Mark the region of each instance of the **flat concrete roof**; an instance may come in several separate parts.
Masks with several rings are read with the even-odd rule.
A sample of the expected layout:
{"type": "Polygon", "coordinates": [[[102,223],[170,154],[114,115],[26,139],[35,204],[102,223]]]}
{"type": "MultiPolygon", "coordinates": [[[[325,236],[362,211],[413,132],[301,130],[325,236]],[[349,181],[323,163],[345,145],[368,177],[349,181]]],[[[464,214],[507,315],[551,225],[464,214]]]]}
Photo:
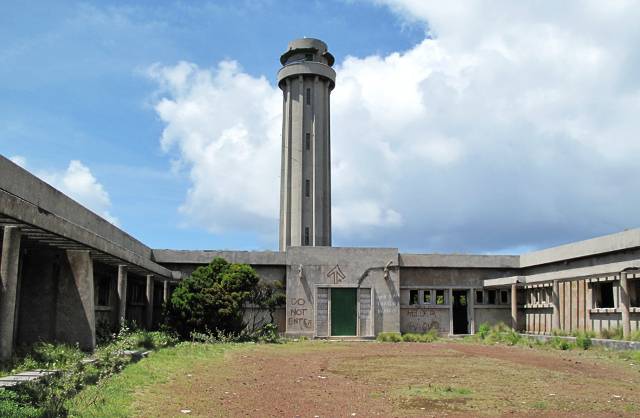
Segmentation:
{"type": "Polygon", "coordinates": [[[152,261],[150,248],[56,189],[4,157],[0,155],[0,214],[15,220],[17,224],[27,224],[80,244],[89,248],[112,256],[126,264],[130,264],[140,267],[148,272],[169,278],[175,277],[171,271],[152,261]]]}
{"type": "Polygon", "coordinates": [[[153,258],[157,263],[168,264],[207,264],[217,257],[221,257],[229,262],[256,265],[286,265],[286,258],[284,252],[265,251],[240,251],[194,250],[152,249],[153,258]]]}
{"type": "Polygon", "coordinates": [[[520,256],[520,266],[522,268],[579,258],[640,247],[640,229],[632,229],[621,232],[563,245],[524,254],[520,256]]]}
{"type": "Polygon", "coordinates": [[[400,267],[438,267],[461,268],[519,268],[519,256],[509,255],[483,255],[461,254],[415,254],[399,253],[400,267]]]}

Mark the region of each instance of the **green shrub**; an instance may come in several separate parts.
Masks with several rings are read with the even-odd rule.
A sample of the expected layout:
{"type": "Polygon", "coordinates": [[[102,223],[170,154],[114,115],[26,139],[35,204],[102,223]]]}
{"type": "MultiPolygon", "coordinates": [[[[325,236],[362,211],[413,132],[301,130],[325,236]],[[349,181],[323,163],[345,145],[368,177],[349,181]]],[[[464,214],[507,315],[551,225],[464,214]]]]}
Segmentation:
{"type": "Polygon", "coordinates": [[[400,333],[392,332],[382,332],[384,333],[379,333],[377,337],[377,340],[383,342],[400,342],[403,340],[401,335],[400,333]]]}
{"type": "Polygon", "coordinates": [[[592,345],[591,333],[587,332],[576,332],[575,334],[576,342],[576,346],[585,350],[589,349],[592,345]]]}
{"type": "Polygon", "coordinates": [[[572,348],[572,344],[566,340],[558,336],[554,336],[550,341],[549,339],[549,345],[554,348],[556,349],[563,350],[568,350],[572,348]]]}
{"type": "Polygon", "coordinates": [[[480,325],[477,333],[475,334],[482,340],[483,340],[487,337],[490,332],[491,328],[489,324],[485,322],[480,325]]]}
{"type": "Polygon", "coordinates": [[[6,389],[0,389],[0,417],[15,418],[19,418],[26,417],[24,418],[39,417],[43,415],[41,410],[33,405],[32,405],[28,396],[6,389]]]}
{"type": "Polygon", "coordinates": [[[632,341],[640,341],[640,331],[635,331],[631,333],[628,339],[632,341]]]}
{"type": "Polygon", "coordinates": [[[244,305],[254,298],[252,293],[259,290],[258,284],[259,278],[255,271],[251,266],[244,264],[232,264],[217,256],[206,266],[199,267],[186,279],[182,280],[173,293],[166,307],[166,323],[183,338],[189,338],[192,332],[206,333],[210,330],[220,330],[225,333],[238,333],[244,328],[243,319],[244,305]]]}

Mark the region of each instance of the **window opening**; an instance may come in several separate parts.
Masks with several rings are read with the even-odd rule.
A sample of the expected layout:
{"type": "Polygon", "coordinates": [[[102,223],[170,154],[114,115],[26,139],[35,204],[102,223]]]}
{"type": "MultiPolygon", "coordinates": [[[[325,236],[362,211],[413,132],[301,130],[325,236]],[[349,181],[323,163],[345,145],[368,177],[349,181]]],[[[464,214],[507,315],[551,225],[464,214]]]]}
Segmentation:
{"type": "Polygon", "coordinates": [[[630,306],[633,307],[640,307],[640,280],[628,280],[630,292],[630,306]]]}
{"type": "Polygon", "coordinates": [[[489,290],[488,293],[488,304],[492,305],[496,304],[496,290],[489,290]]]}
{"type": "Polygon", "coordinates": [[[615,306],[614,300],[613,283],[611,282],[606,282],[602,283],[598,283],[596,289],[596,308],[614,308],[615,306]]]}
{"type": "Polygon", "coordinates": [[[311,180],[307,179],[305,181],[305,195],[306,197],[310,197],[310,181],[311,180]]]}
{"type": "Polygon", "coordinates": [[[305,245],[310,245],[310,238],[309,227],[305,227],[304,240],[305,245]]]}
{"type": "Polygon", "coordinates": [[[445,292],[443,289],[440,289],[436,290],[436,304],[439,305],[444,305],[445,303],[445,292]]]}
{"type": "Polygon", "coordinates": [[[484,292],[482,291],[476,291],[476,303],[479,304],[483,304],[484,302],[484,292]]]}
{"type": "Polygon", "coordinates": [[[418,300],[418,290],[410,290],[409,304],[412,305],[416,305],[419,303],[418,300]]]}
{"type": "Polygon", "coordinates": [[[97,306],[109,306],[110,302],[110,281],[108,277],[100,277],[97,284],[97,306]]]}
{"type": "Polygon", "coordinates": [[[306,104],[309,105],[311,104],[311,90],[312,89],[308,88],[306,90],[306,104]]]}
{"type": "Polygon", "coordinates": [[[310,141],[311,143],[310,133],[306,133],[305,141],[306,149],[306,150],[310,150],[310,141]]]}
{"type": "Polygon", "coordinates": [[[508,293],[506,290],[502,290],[500,293],[500,297],[502,305],[503,304],[507,304],[508,302],[508,293]]]}
{"type": "Polygon", "coordinates": [[[313,59],[313,54],[305,54],[305,60],[308,61],[312,61],[313,59]]]}
{"type": "Polygon", "coordinates": [[[423,294],[423,303],[426,304],[430,304],[432,303],[431,292],[430,290],[425,290],[423,294]]]}

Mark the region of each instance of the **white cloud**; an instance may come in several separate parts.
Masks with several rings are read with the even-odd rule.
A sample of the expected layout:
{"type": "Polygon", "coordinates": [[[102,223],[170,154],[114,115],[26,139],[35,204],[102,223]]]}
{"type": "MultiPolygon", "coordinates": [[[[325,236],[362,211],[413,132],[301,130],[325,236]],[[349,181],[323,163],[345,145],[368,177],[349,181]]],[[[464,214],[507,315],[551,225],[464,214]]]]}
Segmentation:
{"type": "MultiPolygon", "coordinates": [[[[428,24],[428,36],[413,48],[386,56],[346,57],[336,68],[339,77],[332,98],[332,140],[334,237],[340,245],[380,245],[423,250],[496,251],[520,246],[535,247],[640,226],[640,177],[635,175],[640,144],[640,53],[636,46],[640,40],[640,8],[631,2],[537,2],[528,5],[509,1],[442,2],[419,0],[378,0],[409,20],[428,24]]],[[[275,234],[278,206],[281,93],[263,77],[257,78],[244,73],[235,62],[224,62],[211,71],[184,62],[174,67],[154,67],[150,72],[165,90],[155,109],[166,124],[162,139],[163,148],[189,169],[192,185],[182,209],[191,221],[215,231],[231,229],[275,234]]]]}
{"type": "Polygon", "coordinates": [[[113,224],[118,225],[118,219],[110,214],[111,204],[109,195],[102,184],[98,182],[88,167],[77,160],[71,160],[66,170],[57,172],[45,172],[37,173],[37,175],[62,192],[101,216],[113,224]]]}

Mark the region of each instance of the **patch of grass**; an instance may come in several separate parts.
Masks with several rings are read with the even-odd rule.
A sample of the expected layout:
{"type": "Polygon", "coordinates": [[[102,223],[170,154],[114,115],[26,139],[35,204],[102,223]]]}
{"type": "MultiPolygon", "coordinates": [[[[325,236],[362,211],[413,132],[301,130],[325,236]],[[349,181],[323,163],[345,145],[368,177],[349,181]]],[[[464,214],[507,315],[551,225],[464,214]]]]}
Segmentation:
{"type": "Polygon", "coordinates": [[[600,337],[606,339],[624,340],[623,339],[623,331],[622,327],[618,327],[614,328],[602,329],[600,332],[600,337]]]}
{"type": "Polygon", "coordinates": [[[397,395],[404,397],[415,397],[433,399],[451,398],[464,397],[472,394],[472,390],[464,387],[457,387],[446,385],[429,385],[425,386],[413,386],[397,391],[397,395]]]}
{"type": "Polygon", "coordinates": [[[407,333],[402,336],[402,341],[407,342],[417,342],[428,343],[433,342],[438,340],[439,336],[437,330],[431,330],[426,333],[407,333]]]}
{"type": "Polygon", "coordinates": [[[516,345],[522,342],[523,338],[515,331],[513,329],[502,322],[501,322],[491,327],[486,323],[481,324],[478,331],[475,336],[475,339],[488,344],[502,343],[509,345],[516,345]]]}
{"type": "Polygon", "coordinates": [[[134,405],[135,395],[149,387],[165,382],[172,376],[194,369],[198,363],[221,361],[226,350],[236,345],[230,344],[215,344],[181,343],[176,346],[158,351],[151,356],[124,369],[121,373],[101,382],[94,386],[90,386],[68,401],[69,416],[76,417],[128,417],[134,415],[134,405]]]}
{"type": "Polygon", "coordinates": [[[535,409],[543,410],[548,408],[548,403],[545,401],[537,401],[533,403],[532,407],[535,409]]]}
{"type": "Polygon", "coordinates": [[[400,333],[394,332],[381,332],[383,333],[379,333],[377,337],[376,336],[377,341],[384,342],[399,342],[403,341],[402,335],[400,333]]]}

